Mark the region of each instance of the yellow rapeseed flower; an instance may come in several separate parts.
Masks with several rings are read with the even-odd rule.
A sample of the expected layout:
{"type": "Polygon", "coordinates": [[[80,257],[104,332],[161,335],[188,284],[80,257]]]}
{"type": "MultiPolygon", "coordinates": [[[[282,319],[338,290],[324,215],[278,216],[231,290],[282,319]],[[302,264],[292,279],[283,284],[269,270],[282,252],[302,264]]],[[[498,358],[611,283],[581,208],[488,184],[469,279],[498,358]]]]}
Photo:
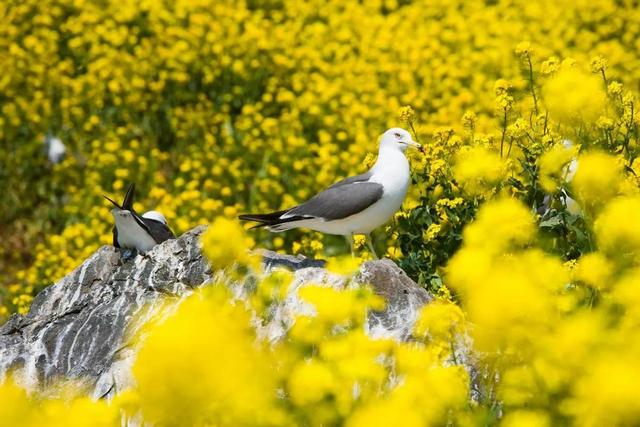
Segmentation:
{"type": "Polygon", "coordinates": [[[281,425],[284,420],[281,411],[278,407],[276,389],[277,379],[270,352],[257,343],[250,325],[250,315],[240,305],[232,305],[222,287],[218,285],[203,292],[193,295],[182,303],[175,314],[152,329],[137,356],[133,369],[137,385],[136,393],[139,406],[146,420],[163,425],[206,425],[212,423],[221,426],[251,425],[255,423],[255,414],[260,413],[261,425],[281,425]]]}
{"type": "Polygon", "coordinates": [[[600,152],[592,152],[580,156],[578,162],[578,167],[572,182],[572,186],[577,199],[582,205],[591,207],[598,206],[608,201],[618,193],[622,178],[622,170],[616,158],[607,154],[600,152]]]}
{"type": "Polygon", "coordinates": [[[574,146],[567,147],[562,144],[557,144],[548,151],[543,154],[538,160],[540,183],[544,190],[550,193],[556,192],[559,186],[562,186],[567,178],[567,167],[571,161],[576,159],[578,149],[574,146]]]}
{"type": "Polygon", "coordinates": [[[568,124],[581,120],[588,122],[596,119],[604,108],[606,101],[606,95],[601,81],[596,77],[581,71],[576,68],[565,68],[559,71],[543,86],[543,98],[551,116],[563,123],[568,124]]]}
{"type": "Polygon", "coordinates": [[[506,177],[507,169],[506,163],[501,159],[498,154],[484,148],[478,147],[474,147],[466,151],[462,152],[456,157],[456,161],[454,169],[454,175],[456,179],[470,195],[479,195],[491,190],[501,182],[506,177]]]}
{"type": "Polygon", "coordinates": [[[214,268],[219,269],[223,269],[229,267],[235,263],[246,265],[256,266],[256,256],[252,256],[250,252],[254,244],[253,240],[246,234],[239,222],[222,217],[218,217],[208,228],[201,238],[203,252],[214,268]]]}
{"type": "Polygon", "coordinates": [[[438,340],[446,342],[452,342],[458,334],[462,333],[464,329],[464,315],[459,306],[450,302],[436,301],[426,305],[420,312],[420,315],[415,325],[415,331],[418,336],[427,337],[432,340],[438,340]]]}
{"type": "Polygon", "coordinates": [[[288,379],[287,384],[287,389],[291,396],[293,403],[297,405],[305,405],[318,402],[330,394],[334,389],[336,385],[336,377],[326,364],[315,360],[309,361],[302,361],[295,366],[288,379]]]}
{"type": "Polygon", "coordinates": [[[636,197],[620,197],[611,201],[603,210],[597,218],[595,222],[595,232],[599,248],[605,253],[611,255],[614,259],[625,260],[636,262],[640,262],[640,198],[636,197]]]}

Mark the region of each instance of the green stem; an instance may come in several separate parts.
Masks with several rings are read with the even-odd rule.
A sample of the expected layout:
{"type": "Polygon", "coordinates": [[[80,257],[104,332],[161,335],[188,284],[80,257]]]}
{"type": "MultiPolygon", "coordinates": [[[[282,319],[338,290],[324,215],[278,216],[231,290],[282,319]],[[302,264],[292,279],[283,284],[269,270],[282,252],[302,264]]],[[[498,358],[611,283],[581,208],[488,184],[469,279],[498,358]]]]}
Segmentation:
{"type": "Polygon", "coordinates": [[[510,155],[513,144],[513,142],[514,140],[512,136],[510,139],[508,150],[507,153],[507,159],[510,155]]]}
{"type": "Polygon", "coordinates": [[[604,68],[601,68],[601,74],[605,85],[605,89],[608,93],[608,83],[604,68]]]}
{"type": "Polygon", "coordinates": [[[627,131],[625,136],[623,145],[626,155],[629,167],[631,167],[631,163],[630,161],[631,157],[629,148],[629,144],[632,130],[634,126],[634,106],[633,101],[630,105],[630,117],[629,122],[627,126],[627,131]]]}
{"type": "Polygon", "coordinates": [[[409,124],[410,128],[414,135],[416,142],[420,143],[418,137],[417,133],[414,127],[412,119],[411,121],[410,119],[409,124]]]}
{"type": "Polygon", "coordinates": [[[501,140],[500,147],[500,156],[502,159],[503,155],[503,149],[506,132],[507,126],[507,109],[505,108],[504,110],[503,123],[501,140]]]}
{"type": "Polygon", "coordinates": [[[529,78],[530,88],[534,103],[534,108],[536,116],[538,115],[537,97],[536,96],[534,86],[534,81],[532,64],[530,55],[528,54],[527,53],[527,58],[529,69],[529,78]]]}

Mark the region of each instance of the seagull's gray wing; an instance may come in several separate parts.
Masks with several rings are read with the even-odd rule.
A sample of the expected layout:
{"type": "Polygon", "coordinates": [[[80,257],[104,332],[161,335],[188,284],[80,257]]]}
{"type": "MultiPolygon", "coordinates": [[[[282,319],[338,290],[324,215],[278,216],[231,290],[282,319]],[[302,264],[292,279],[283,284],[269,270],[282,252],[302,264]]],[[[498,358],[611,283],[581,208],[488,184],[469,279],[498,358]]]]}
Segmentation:
{"type": "Polygon", "coordinates": [[[315,196],[306,202],[289,210],[279,218],[284,219],[293,217],[312,218],[318,218],[326,221],[343,219],[362,211],[381,199],[384,191],[382,184],[366,181],[372,174],[365,174],[348,178],[333,185],[315,196]]]}
{"type": "Polygon", "coordinates": [[[141,217],[144,222],[147,229],[149,233],[154,239],[158,244],[163,242],[166,240],[175,238],[173,233],[168,226],[163,223],[159,221],[148,218],[143,218],[141,217]]]}
{"type": "Polygon", "coordinates": [[[366,171],[368,172],[362,174],[346,178],[330,186],[329,188],[332,188],[341,186],[358,182],[365,182],[369,180],[372,175],[372,171],[366,171]]]}

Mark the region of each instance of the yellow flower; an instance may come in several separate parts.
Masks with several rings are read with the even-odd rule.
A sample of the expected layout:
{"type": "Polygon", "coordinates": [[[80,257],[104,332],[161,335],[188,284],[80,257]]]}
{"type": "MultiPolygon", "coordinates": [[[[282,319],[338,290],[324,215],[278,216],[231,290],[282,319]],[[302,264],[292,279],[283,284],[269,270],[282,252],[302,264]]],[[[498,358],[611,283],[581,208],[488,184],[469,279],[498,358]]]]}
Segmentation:
{"type": "Polygon", "coordinates": [[[285,300],[288,295],[289,288],[293,280],[293,276],[289,271],[283,270],[275,270],[270,272],[267,276],[261,279],[256,286],[255,294],[251,298],[252,308],[260,315],[267,315],[262,311],[270,306],[273,302],[285,300]]]}
{"type": "Polygon", "coordinates": [[[556,192],[559,186],[561,186],[567,178],[567,165],[576,157],[578,149],[572,145],[569,148],[562,144],[557,144],[539,158],[538,162],[540,178],[540,183],[544,190],[550,193],[556,192]]]}
{"type": "Polygon", "coordinates": [[[613,81],[608,84],[608,92],[612,95],[620,95],[622,92],[623,86],[620,82],[616,81],[613,81]]]}
{"type": "Polygon", "coordinates": [[[590,64],[592,72],[596,73],[600,73],[605,71],[607,66],[607,62],[605,58],[601,56],[596,56],[591,59],[590,64]]]}
{"type": "Polygon", "coordinates": [[[472,131],[475,129],[477,120],[477,116],[474,112],[470,111],[468,111],[463,114],[462,121],[463,125],[467,130],[472,131]]]}
{"type": "Polygon", "coordinates": [[[563,68],[544,84],[542,93],[547,107],[551,116],[563,123],[570,123],[580,120],[588,122],[596,119],[603,111],[606,101],[606,96],[602,86],[602,82],[596,77],[585,73],[575,68],[563,68]]]}
{"type": "Polygon", "coordinates": [[[327,270],[340,275],[353,275],[359,270],[360,262],[359,260],[349,255],[337,257],[331,257],[328,261],[326,266],[327,270]]]}
{"type": "Polygon", "coordinates": [[[487,203],[479,213],[475,222],[464,230],[464,244],[474,247],[497,250],[505,250],[514,247],[522,247],[532,240],[534,232],[534,223],[531,214],[521,203],[515,200],[505,198],[487,203]]]}
{"type": "Polygon", "coordinates": [[[361,324],[365,319],[365,313],[368,308],[377,309],[381,309],[385,306],[382,299],[376,296],[367,288],[352,289],[340,291],[327,287],[311,285],[299,289],[298,293],[301,299],[313,305],[320,320],[334,324],[361,324]]]}
{"type": "Polygon", "coordinates": [[[448,343],[452,342],[458,334],[462,333],[464,329],[464,316],[461,309],[456,304],[449,302],[435,301],[424,306],[420,312],[420,315],[415,325],[415,331],[418,336],[427,337],[431,340],[439,340],[448,343]]]}
{"type": "Polygon", "coordinates": [[[0,417],[3,425],[34,427],[40,426],[63,427],[110,427],[120,424],[120,415],[117,407],[104,400],[95,401],[83,395],[84,389],[79,385],[72,383],[51,385],[61,396],[56,398],[44,396],[28,396],[26,392],[15,384],[11,377],[0,385],[0,399],[3,403],[0,407],[0,417]]]}
{"type": "Polygon", "coordinates": [[[522,41],[524,42],[521,42],[516,46],[515,53],[520,56],[527,56],[531,54],[532,50],[531,43],[527,41],[522,41]]]}
{"type": "Polygon", "coordinates": [[[549,75],[554,73],[558,70],[559,66],[559,62],[558,58],[554,56],[555,57],[551,57],[542,63],[541,68],[541,72],[546,75],[549,75]]]}
{"type": "Polygon", "coordinates": [[[261,422],[267,425],[279,425],[283,420],[276,401],[276,373],[272,365],[270,352],[264,349],[257,343],[250,325],[250,315],[240,305],[232,305],[219,284],[202,293],[196,293],[181,304],[176,313],[163,322],[154,325],[137,356],[133,368],[139,405],[146,420],[163,425],[204,425],[212,423],[222,426],[248,425],[254,422],[256,413],[261,413],[261,422]]]}
{"type": "Polygon", "coordinates": [[[391,245],[387,248],[386,257],[395,260],[401,258],[403,255],[402,251],[400,247],[391,245]]]}
{"type": "Polygon", "coordinates": [[[636,197],[621,197],[613,200],[606,206],[598,217],[595,222],[595,233],[600,250],[616,259],[636,262],[640,261],[640,198],[636,197]]]}
{"type": "Polygon", "coordinates": [[[402,122],[408,124],[409,124],[414,121],[415,116],[415,112],[411,106],[407,105],[408,106],[403,106],[400,110],[400,117],[402,122]]]}
{"type": "Polygon", "coordinates": [[[572,183],[575,194],[580,203],[586,206],[595,207],[609,200],[618,193],[619,186],[622,180],[622,170],[615,157],[599,152],[592,152],[580,156],[578,162],[578,167],[572,183]]]}
{"type": "Polygon", "coordinates": [[[601,129],[609,131],[613,129],[615,124],[613,119],[610,118],[605,116],[600,116],[596,122],[596,126],[600,129],[601,129]]]}
{"type": "Polygon", "coordinates": [[[293,403],[300,406],[318,402],[330,394],[336,385],[336,380],[334,375],[327,365],[321,362],[312,359],[311,361],[302,361],[295,366],[288,379],[287,384],[287,389],[291,396],[293,403]]]}
{"type": "Polygon", "coordinates": [[[497,95],[501,95],[507,92],[511,89],[512,86],[511,86],[510,82],[504,79],[498,79],[494,84],[494,90],[496,94],[497,95]]]}
{"type": "Polygon", "coordinates": [[[411,402],[405,402],[399,399],[391,400],[380,400],[356,411],[349,419],[346,424],[347,427],[385,427],[393,425],[401,425],[404,427],[423,427],[425,424],[423,419],[418,412],[412,409],[411,402]]]}
{"type": "Polygon", "coordinates": [[[635,368],[637,361],[637,354],[634,349],[631,353],[613,352],[603,355],[593,355],[594,361],[590,364],[590,368],[587,373],[576,381],[574,396],[563,406],[567,414],[575,416],[576,425],[589,426],[597,426],[605,424],[614,425],[626,425],[633,424],[640,416],[640,403],[635,398],[640,392],[640,373],[635,368]]]}
{"type": "Polygon", "coordinates": [[[222,217],[218,217],[208,228],[205,233],[201,236],[202,247],[205,255],[214,268],[219,269],[223,269],[229,267],[235,263],[257,267],[259,263],[256,256],[252,256],[250,251],[254,244],[253,240],[247,236],[241,225],[236,221],[222,217]]]}
{"type": "Polygon", "coordinates": [[[437,237],[440,232],[442,228],[440,224],[433,223],[429,225],[429,227],[423,233],[422,237],[425,242],[428,242],[433,240],[437,237]]]}
{"type": "Polygon", "coordinates": [[[470,195],[479,195],[492,189],[500,183],[506,177],[507,169],[505,162],[496,153],[480,147],[474,147],[457,155],[454,171],[454,175],[457,180],[470,195]]]}
{"type": "Polygon", "coordinates": [[[596,288],[601,289],[608,287],[613,273],[613,267],[610,261],[600,253],[595,252],[582,256],[579,260],[574,273],[576,279],[596,288]]]}
{"type": "Polygon", "coordinates": [[[504,427],[548,427],[552,425],[548,414],[542,411],[524,410],[519,410],[511,412],[507,412],[501,424],[500,425],[504,427]]]}

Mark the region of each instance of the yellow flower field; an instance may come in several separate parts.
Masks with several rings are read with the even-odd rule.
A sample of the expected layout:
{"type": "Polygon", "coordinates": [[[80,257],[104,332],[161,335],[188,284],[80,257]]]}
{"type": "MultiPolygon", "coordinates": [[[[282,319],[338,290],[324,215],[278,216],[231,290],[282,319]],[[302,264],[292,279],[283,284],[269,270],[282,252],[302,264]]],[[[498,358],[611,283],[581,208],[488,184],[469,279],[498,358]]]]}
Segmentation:
{"type": "MultiPolygon", "coordinates": [[[[264,277],[247,307],[234,306],[221,286],[212,286],[185,301],[173,318],[152,329],[133,370],[139,385],[110,402],[94,402],[71,390],[58,398],[26,394],[9,379],[0,388],[0,424],[25,425],[119,425],[121,414],[141,415],[156,425],[218,425],[403,426],[443,425],[568,426],[634,425],[640,423],[640,201],[640,113],[640,9],[633,0],[523,1],[402,0],[324,1],[266,0],[224,1],[202,0],[152,1],[26,0],[0,3],[0,165],[3,196],[0,208],[0,320],[27,311],[34,295],[72,270],[101,245],[110,244],[113,221],[103,194],[120,200],[129,182],[135,181],[139,189],[137,208],[162,210],[176,235],[202,224],[212,224],[203,238],[204,253],[216,268],[258,269],[245,250],[252,246],[328,258],[332,269],[353,272],[344,239],[301,230],[278,234],[243,230],[235,219],[241,212],[275,210],[293,205],[348,174],[364,172],[373,162],[379,134],[392,125],[410,129],[427,150],[411,155],[413,186],[401,212],[374,236],[377,247],[438,298],[423,309],[411,343],[370,339],[363,330],[366,311],[384,303],[368,291],[331,291],[311,286],[300,296],[318,309],[318,317],[299,318],[285,340],[271,347],[258,341],[249,321],[282,294],[290,279],[286,274],[264,277]],[[62,163],[50,164],[42,147],[45,136],[58,136],[68,148],[62,163]],[[473,380],[455,355],[462,339],[475,353],[480,377],[473,380]],[[193,329],[210,334],[205,350],[194,338],[193,329]],[[160,359],[166,348],[181,348],[160,359]]],[[[363,242],[357,241],[363,259],[369,256],[363,242]]]]}

